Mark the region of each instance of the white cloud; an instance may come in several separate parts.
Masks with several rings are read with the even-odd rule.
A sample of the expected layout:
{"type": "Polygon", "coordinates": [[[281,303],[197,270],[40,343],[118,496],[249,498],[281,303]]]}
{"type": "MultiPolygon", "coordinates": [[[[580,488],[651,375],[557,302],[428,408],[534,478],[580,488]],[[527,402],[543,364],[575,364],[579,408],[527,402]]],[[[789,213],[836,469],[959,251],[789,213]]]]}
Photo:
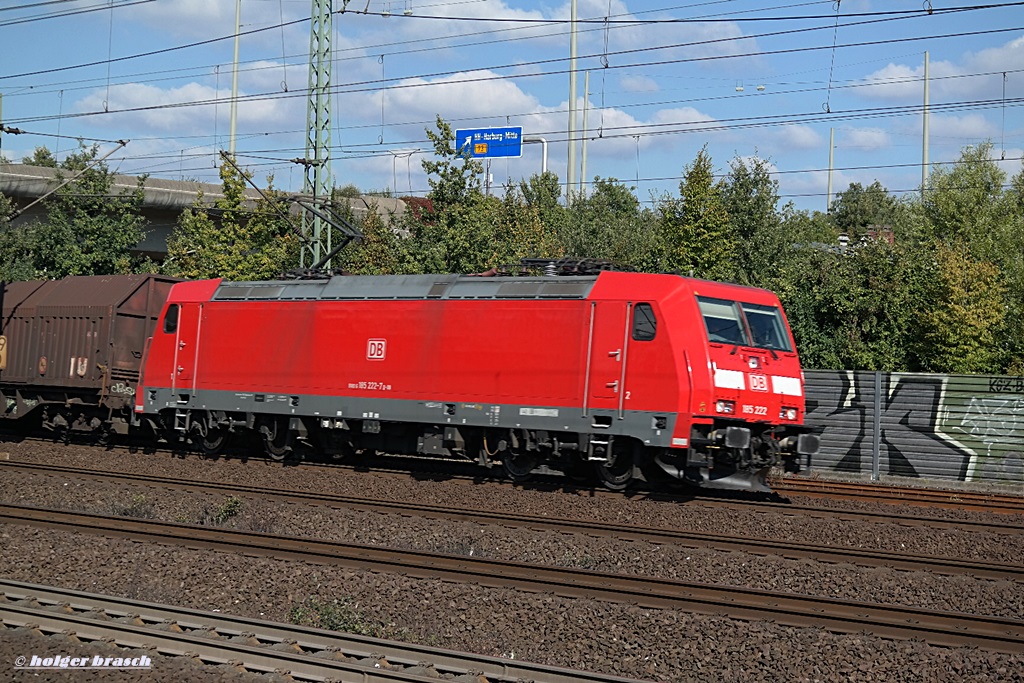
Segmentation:
{"type": "Polygon", "coordinates": [[[885,130],[878,128],[848,128],[842,130],[841,139],[836,143],[838,147],[847,148],[854,148],[864,151],[870,151],[888,148],[892,145],[889,135],[885,130]]]}
{"type": "Polygon", "coordinates": [[[763,158],[756,154],[750,155],[740,155],[731,160],[730,159],[730,164],[737,159],[743,162],[748,168],[752,168],[758,161],[763,162],[766,172],[770,174],[777,173],[779,170],[777,165],[771,161],[763,158]]]}
{"type": "Polygon", "coordinates": [[[524,93],[513,80],[502,78],[492,71],[480,70],[459,73],[436,79],[413,78],[401,81],[397,87],[388,89],[385,101],[385,110],[399,111],[407,118],[431,118],[439,112],[442,116],[463,119],[505,117],[510,114],[530,114],[540,110],[540,104],[535,96],[524,93]]]}
{"type": "MultiPolygon", "coordinates": [[[[1018,37],[1000,46],[973,53],[966,53],[957,61],[940,60],[929,62],[929,83],[930,97],[933,101],[977,99],[997,99],[1002,96],[1003,72],[1011,65],[1024,64],[1024,37],[1018,37]]],[[[864,97],[893,101],[921,101],[923,96],[924,61],[913,65],[892,63],[866,76],[859,82],[866,87],[858,87],[854,92],[864,97]]],[[[1024,91],[1024,79],[1010,77],[1007,81],[1006,98],[1020,97],[1024,91]]]]}
{"type": "Polygon", "coordinates": [[[782,126],[773,130],[765,136],[774,142],[774,144],[786,149],[812,149],[824,145],[822,137],[812,128],[805,125],[793,124],[782,126]]]}
{"type": "Polygon", "coordinates": [[[890,64],[864,77],[861,82],[867,86],[856,89],[856,94],[867,97],[882,99],[898,100],[907,99],[913,96],[920,98],[922,91],[921,79],[924,67],[912,67],[905,65],[890,64]]]}
{"type": "Polygon", "coordinates": [[[964,144],[972,144],[989,138],[998,137],[999,133],[998,127],[989,121],[982,114],[969,114],[962,116],[934,114],[929,115],[929,138],[949,138],[964,141],[964,144]]]}
{"type": "MultiPolygon", "coordinates": [[[[123,128],[129,125],[142,125],[155,131],[177,134],[202,127],[209,130],[216,119],[223,118],[226,122],[229,110],[230,89],[223,86],[220,90],[194,82],[178,87],[163,89],[149,85],[133,83],[112,86],[109,90],[96,90],[77,101],[75,106],[78,111],[106,111],[123,113],[103,117],[98,123],[105,126],[123,128]]],[[[240,100],[237,111],[239,123],[254,124],[279,124],[288,120],[287,105],[290,101],[272,97],[248,101],[244,99],[246,93],[240,92],[240,100]]],[[[305,100],[301,97],[299,107],[305,107],[305,100]]]]}
{"type": "Polygon", "coordinates": [[[626,92],[658,92],[660,88],[655,80],[646,76],[630,75],[626,75],[619,78],[620,86],[626,92]]]}
{"type": "Polygon", "coordinates": [[[696,123],[706,123],[714,121],[712,117],[692,107],[680,107],[682,108],[663,109],[656,112],[652,118],[652,123],[663,124],[677,124],[682,125],[696,123]]]}

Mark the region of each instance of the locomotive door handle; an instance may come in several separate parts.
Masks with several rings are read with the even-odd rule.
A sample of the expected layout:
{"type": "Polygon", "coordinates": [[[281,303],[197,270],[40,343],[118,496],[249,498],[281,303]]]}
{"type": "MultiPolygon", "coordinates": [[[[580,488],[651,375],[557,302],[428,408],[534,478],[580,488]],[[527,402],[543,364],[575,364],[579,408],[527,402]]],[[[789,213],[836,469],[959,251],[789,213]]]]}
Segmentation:
{"type": "Polygon", "coordinates": [[[615,381],[606,383],[606,387],[613,390],[614,393],[618,393],[618,389],[619,381],[617,380],[615,381]]]}
{"type": "Polygon", "coordinates": [[[622,359],[621,358],[622,350],[620,349],[616,349],[618,350],[610,351],[608,352],[608,356],[611,357],[615,357],[617,361],[622,359]]]}
{"type": "Polygon", "coordinates": [[[179,365],[177,368],[177,371],[180,375],[180,373],[184,372],[185,368],[184,367],[179,365]]]}
{"type": "Polygon", "coordinates": [[[179,341],[179,348],[185,348],[186,344],[187,345],[185,341],[181,340],[183,341],[179,341]]]}

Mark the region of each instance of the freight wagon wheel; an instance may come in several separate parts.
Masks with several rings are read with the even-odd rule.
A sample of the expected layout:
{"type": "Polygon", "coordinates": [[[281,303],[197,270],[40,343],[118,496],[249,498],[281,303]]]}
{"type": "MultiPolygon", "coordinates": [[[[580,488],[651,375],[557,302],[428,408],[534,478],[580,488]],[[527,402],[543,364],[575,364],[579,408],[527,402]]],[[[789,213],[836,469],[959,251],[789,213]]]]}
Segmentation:
{"type": "Polygon", "coordinates": [[[275,461],[283,461],[292,453],[292,435],[288,427],[287,418],[281,419],[268,420],[259,430],[263,438],[265,449],[268,456],[275,461]]]}
{"type": "Polygon", "coordinates": [[[615,439],[612,444],[612,457],[609,462],[595,462],[595,472],[602,485],[611,490],[617,491],[624,490],[632,482],[635,460],[635,447],[632,441],[625,439],[615,439]]]}

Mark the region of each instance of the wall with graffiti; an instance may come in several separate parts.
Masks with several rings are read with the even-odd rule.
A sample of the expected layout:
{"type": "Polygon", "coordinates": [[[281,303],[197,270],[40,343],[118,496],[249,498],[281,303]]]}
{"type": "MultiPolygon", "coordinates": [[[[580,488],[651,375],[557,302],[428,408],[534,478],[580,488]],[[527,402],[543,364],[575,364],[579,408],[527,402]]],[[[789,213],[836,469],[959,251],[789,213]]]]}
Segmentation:
{"type": "Polygon", "coordinates": [[[891,476],[997,482],[1024,485],[1024,377],[825,371],[806,371],[807,423],[821,435],[822,449],[806,463],[810,472],[825,470],[882,477],[891,476]]]}

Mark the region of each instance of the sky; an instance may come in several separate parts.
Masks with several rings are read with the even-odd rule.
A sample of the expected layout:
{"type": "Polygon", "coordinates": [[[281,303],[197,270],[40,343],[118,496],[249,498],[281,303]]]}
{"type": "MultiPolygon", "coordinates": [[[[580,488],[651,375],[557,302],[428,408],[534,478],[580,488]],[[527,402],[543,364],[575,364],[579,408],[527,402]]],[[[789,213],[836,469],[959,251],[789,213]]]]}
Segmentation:
{"type": "MultiPolygon", "coordinates": [[[[917,191],[922,181],[925,56],[928,52],[929,162],[955,162],[964,146],[989,142],[1008,175],[1021,171],[1024,136],[1024,2],[952,0],[644,0],[577,0],[577,178],[615,178],[629,186],[643,203],[677,192],[686,168],[705,147],[717,174],[725,174],[736,159],[764,158],[778,181],[782,200],[807,211],[827,209],[831,139],[833,195],[855,182],[867,185],[877,180],[895,194],[917,191]]],[[[521,157],[490,159],[491,193],[541,171],[547,149],[547,168],[565,182],[568,165],[571,9],[570,0],[333,0],[330,41],[330,168],[334,185],[423,197],[430,189],[420,163],[435,157],[426,133],[440,116],[455,129],[522,127],[526,140],[521,157]]],[[[111,169],[121,173],[218,183],[219,151],[230,149],[236,0],[6,0],[0,7],[0,123],[25,132],[0,135],[0,154],[16,163],[43,146],[62,158],[82,141],[96,145],[111,169]]],[[[307,174],[293,159],[307,157],[311,0],[241,0],[234,148],[237,159],[261,187],[301,191],[307,174]]]]}

